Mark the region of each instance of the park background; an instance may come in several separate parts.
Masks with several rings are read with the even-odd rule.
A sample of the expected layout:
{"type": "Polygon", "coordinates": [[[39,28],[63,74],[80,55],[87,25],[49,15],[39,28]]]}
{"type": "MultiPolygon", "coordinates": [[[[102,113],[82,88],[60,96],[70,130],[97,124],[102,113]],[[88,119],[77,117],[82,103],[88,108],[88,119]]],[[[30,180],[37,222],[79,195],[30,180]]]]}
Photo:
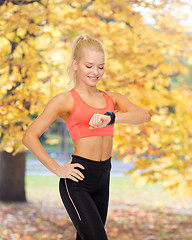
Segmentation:
{"type": "MultiPolygon", "coordinates": [[[[192,27],[191,22],[192,2],[181,0],[151,0],[99,1],[24,0],[10,1],[0,1],[0,81],[1,85],[0,94],[1,99],[0,112],[1,116],[0,171],[0,239],[42,240],[63,239],[69,240],[74,239],[75,231],[60,200],[58,189],[58,178],[46,170],[24,147],[21,141],[24,133],[30,124],[43,110],[48,101],[58,93],[69,90],[68,84],[68,77],[65,70],[70,59],[71,45],[75,37],[80,34],[87,34],[99,39],[103,43],[106,54],[106,67],[104,75],[97,88],[107,91],[116,91],[125,95],[134,103],[140,106],[150,113],[152,121],[139,125],[115,125],[115,132],[112,168],[115,170],[111,176],[109,213],[106,228],[109,239],[128,240],[145,240],[192,239],[192,131],[192,83],[191,79],[192,67],[192,27]],[[117,171],[117,165],[122,167],[117,171]]],[[[62,120],[57,118],[40,138],[43,145],[50,155],[62,165],[68,160],[72,151],[72,147],[66,127],[62,120]]]]}

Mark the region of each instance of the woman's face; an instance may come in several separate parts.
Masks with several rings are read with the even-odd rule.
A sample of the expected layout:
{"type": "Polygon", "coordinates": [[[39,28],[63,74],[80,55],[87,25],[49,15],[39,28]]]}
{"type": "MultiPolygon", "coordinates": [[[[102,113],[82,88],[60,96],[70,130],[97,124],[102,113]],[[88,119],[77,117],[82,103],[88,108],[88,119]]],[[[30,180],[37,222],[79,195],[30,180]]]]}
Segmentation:
{"type": "Polygon", "coordinates": [[[103,52],[99,51],[92,50],[90,49],[85,49],[87,50],[82,50],[82,55],[79,61],[73,60],[73,67],[76,72],[77,76],[77,83],[83,83],[89,86],[96,86],[97,82],[100,80],[104,73],[104,64],[105,60],[103,52]]]}

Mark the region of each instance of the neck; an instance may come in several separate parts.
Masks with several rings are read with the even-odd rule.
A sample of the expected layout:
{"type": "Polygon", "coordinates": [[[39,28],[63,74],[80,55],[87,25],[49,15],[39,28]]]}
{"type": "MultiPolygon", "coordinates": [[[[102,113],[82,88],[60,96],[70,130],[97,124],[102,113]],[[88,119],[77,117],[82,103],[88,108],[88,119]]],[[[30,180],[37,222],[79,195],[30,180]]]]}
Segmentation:
{"type": "Polygon", "coordinates": [[[82,84],[76,84],[76,86],[74,88],[78,91],[82,93],[83,93],[87,94],[85,93],[90,94],[98,93],[98,90],[96,86],[90,86],[82,84]]]}

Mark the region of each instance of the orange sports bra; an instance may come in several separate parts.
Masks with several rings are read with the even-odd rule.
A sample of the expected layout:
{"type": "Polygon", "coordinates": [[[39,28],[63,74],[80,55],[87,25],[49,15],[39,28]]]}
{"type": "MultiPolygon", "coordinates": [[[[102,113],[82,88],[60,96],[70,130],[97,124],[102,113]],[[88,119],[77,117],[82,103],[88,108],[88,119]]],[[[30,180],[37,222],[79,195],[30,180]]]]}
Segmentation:
{"type": "Polygon", "coordinates": [[[114,113],[114,105],[113,101],[106,92],[99,90],[103,95],[105,98],[106,102],[106,106],[103,108],[95,108],[89,105],[85,102],[84,101],[79,94],[75,89],[73,89],[69,91],[71,93],[74,100],[74,103],[72,111],[70,115],[65,122],[72,141],[78,139],[86,137],[95,136],[114,136],[114,124],[112,125],[108,125],[104,127],[100,128],[90,129],[88,128],[90,127],[89,122],[92,116],[97,113],[102,114],[109,111],[113,111],[114,113]]]}

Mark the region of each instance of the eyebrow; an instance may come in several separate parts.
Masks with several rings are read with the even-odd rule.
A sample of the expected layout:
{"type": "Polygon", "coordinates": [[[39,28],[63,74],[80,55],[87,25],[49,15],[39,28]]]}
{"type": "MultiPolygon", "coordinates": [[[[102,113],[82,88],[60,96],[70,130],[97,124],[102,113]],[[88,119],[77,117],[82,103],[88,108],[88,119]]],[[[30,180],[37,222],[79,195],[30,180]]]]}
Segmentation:
{"type": "MultiPolygon", "coordinates": [[[[93,64],[94,63],[88,62],[85,63],[93,64]]],[[[104,65],[106,63],[101,63],[103,64],[98,64],[100,65],[104,65]]]]}

